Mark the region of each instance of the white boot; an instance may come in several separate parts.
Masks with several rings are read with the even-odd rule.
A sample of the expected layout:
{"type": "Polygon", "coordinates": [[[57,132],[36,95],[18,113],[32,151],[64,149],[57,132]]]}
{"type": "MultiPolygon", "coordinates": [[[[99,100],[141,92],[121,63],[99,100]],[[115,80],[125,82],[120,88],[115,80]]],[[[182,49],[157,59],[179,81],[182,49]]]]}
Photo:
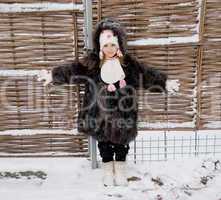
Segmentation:
{"type": "Polygon", "coordinates": [[[115,161],[114,165],[115,175],[115,185],[118,186],[126,186],[128,185],[127,176],[127,170],[126,161],[115,161]]]}
{"type": "Polygon", "coordinates": [[[114,167],[113,163],[114,165],[113,161],[109,161],[111,162],[102,163],[103,173],[103,182],[104,186],[114,186],[114,167]]]}

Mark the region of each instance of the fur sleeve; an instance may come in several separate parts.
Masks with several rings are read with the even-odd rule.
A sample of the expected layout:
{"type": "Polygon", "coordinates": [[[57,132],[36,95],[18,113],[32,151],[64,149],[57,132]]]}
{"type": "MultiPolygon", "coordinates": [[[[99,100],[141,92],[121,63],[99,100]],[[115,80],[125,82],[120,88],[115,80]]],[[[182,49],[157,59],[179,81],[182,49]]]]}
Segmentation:
{"type": "Polygon", "coordinates": [[[83,81],[79,79],[81,75],[82,76],[86,76],[87,74],[87,70],[83,69],[85,68],[81,63],[77,62],[71,62],[73,63],[68,63],[61,66],[55,67],[52,71],[52,77],[53,81],[51,82],[55,85],[66,84],[79,83],[83,81]]]}
{"type": "Polygon", "coordinates": [[[131,60],[137,71],[139,75],[139,79],[141,79],[142,87],[149,90],[151,92],[161,92],[166,91],[166,87],[167,75],[164,73],[158,70],[151,67],[149,67],[142,63],[138,62],[135,58],[131,58],[131,60]]]}
{"type": "Polygon", "coordinates": [[[53,68],[52,72],[52,76],[53,80],[52,83],[55,85],[66,84],[85,83],[89,77],[90,71],[92,67],[92,65],[95,65],[96,61],[92,54],[87,54],[84,58],[80,60],[76,60],[70,63],[64,64],[64,65],[53,68]]]}
{"type": "Polygon", "coordinates": [[[166,91],[166,87],[167,75],[164,73],[156,69],[148,67],[144,65],[140,65],[139,67],[140,69],[140,73],[144,74],[143,75],[143,86],[145,89],[149,89],[152,92],[161,92],[166,91]]]}

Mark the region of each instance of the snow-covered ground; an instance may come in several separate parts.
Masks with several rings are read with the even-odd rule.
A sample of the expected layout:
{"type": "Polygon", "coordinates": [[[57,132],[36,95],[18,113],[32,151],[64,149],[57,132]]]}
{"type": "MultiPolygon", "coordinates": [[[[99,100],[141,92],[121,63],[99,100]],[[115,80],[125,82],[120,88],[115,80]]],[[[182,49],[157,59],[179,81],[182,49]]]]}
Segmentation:
{"type": "Polygon", "coordinates": [[[203,158],[195,158],[163,162],[142,162],[135,164],[128,160],[128,177],[138,177],[130,180],[128,187],[103,187],[102,182],[102,171],[100,168],[96,169],[91,169],[91,162],[86,158],[0,158],[0,196],[2,200],[80,200],[157,200],[217,200],[221,200],[221,166],[219,162],[220,157],[207,156],[203,158]],[[16,179],[13,175],[18,175],[16,179]],[[23,174],[20,172],[27,172],[23,174]]]}

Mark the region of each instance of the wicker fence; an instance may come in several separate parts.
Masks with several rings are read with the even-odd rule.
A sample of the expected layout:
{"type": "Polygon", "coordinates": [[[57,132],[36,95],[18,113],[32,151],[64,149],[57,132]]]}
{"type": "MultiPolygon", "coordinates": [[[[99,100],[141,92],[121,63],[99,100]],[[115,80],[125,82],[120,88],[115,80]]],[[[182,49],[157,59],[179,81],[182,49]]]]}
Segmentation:
{"type": "Polygon", "coordinates": [[[44,1],[23,0],[19,1],[5,1],[0,6],[0,41],[1,47],[0,52],[0,67],[3,75],[0,76],[1,93],[0,122],[0,156],[27,156],[31,155],[42,156],[54,156],[65,155],[69,156],[88,155],[87,138],[81,134],[76,134],[76,121],[79,105],[81,102],[81,94],[80,90],[83,86],[68,86],[45,88],[41,83],[36,80],[36,76],[30,74],[31,72],[43,69],[50,69],[55,66],[58,66],[76,57],[81,57],[83,53],[84,40],[83,27],[84,20],[82,2],[72,1],[44,1]],[[30,70],[25,74],[19,73],[24,70],[30,70]],[[10,70],[14,70],[14,74],[10,70]]]}
{"type": "MultiPolygon", "coordinates": [[[[30,70],[50,69],[72,59],[83,55],[84,39],[84,27],[83,4],[80,0],[49,0],[45,1],[23,0],[5,0],[0,2],[0,70],[5,72],[4,76],[0,75],[1,98],[0,117],[0,156],[19,155],[87,155],[87,139],[82,135],[75,135],[77,113],[82,100],[84,86],[80,85],[46,88],[36,80],[36,76],[24,75],[16,76],[8,74],[8,70],[30,70]],[[25,129],[33,130],[35,134],[25,133],[25,129]],[[62,132],[54,134],[58,129],[62,132]]],[[[111,1],[93,0],[93,24],[106,17],[115,17],[125,26],[127,31],[129,52],[133,54],[147,64],[166,72],[170,79],[180,79],[180,90],[176,95],[151,94],[143,90],[139,90],[139,130],[188,130],[221,129],[221,108],[220,104],[221,96],[220,87],[221,71],[219,67],[221,59],[221,29],[220,20],[221,12],[219,0],[157,0],[153,1],[145,0],[115,0],[111,1]]]]}

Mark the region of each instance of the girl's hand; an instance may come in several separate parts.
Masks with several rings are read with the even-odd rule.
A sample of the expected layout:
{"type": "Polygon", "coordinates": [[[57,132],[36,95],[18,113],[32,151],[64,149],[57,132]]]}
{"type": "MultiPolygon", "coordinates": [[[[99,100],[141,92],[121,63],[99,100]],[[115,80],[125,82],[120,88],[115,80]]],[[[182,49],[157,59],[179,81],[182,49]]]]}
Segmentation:
{"type": "Polygon", "coordinates": [[[174,94],[178,92],[179,90],[180,84],[179,80],[167,80],[166,83],[166,88],[169,94],[174,94]]]}
{"type": "Polygon", "coordinates": [[[52,80],[52,75],[51,71],[45,70],[41,70],[37,76],[38,77],[37,80],[39,81],[43,81],[43,85],[46,86],[50,83],[51,83],[53,79],[52,80]]]}

